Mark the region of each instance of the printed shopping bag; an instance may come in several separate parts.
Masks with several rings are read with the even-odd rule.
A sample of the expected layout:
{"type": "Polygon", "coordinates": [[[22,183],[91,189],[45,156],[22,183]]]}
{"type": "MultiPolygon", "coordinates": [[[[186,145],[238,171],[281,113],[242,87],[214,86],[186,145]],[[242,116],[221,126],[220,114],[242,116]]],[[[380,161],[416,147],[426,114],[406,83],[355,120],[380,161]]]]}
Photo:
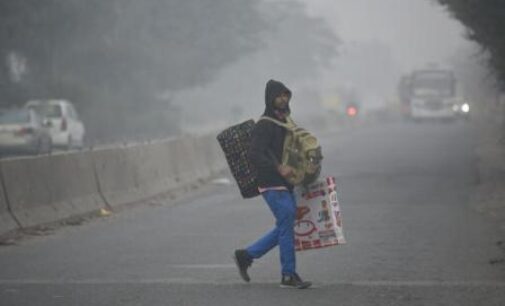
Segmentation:
{"type": "Polygon", "coordinates": [[[297,187],[295,190],[298,210],[294,228],[295,234],[295,249],[298,251],[321,248],[331,246],[345,244],[346,242],[343,231],[342,217],[338,200],[335,180],[334,176],[319,180],[307,187],[297,187]]]}

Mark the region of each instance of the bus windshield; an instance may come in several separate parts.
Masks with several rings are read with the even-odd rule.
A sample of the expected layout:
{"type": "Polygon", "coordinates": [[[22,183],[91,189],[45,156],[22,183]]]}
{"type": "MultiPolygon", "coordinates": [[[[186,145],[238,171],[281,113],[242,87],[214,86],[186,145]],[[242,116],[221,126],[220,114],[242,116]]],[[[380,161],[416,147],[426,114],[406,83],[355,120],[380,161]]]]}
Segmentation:
{"type": "Polygon", "coordinates": [[[413,95],[418,96],[452,96],[454,93],[454,78],[451,72],[445,71],[424,71],[420,72],[414,73],[412,83],[412,91],[413,95]]]}

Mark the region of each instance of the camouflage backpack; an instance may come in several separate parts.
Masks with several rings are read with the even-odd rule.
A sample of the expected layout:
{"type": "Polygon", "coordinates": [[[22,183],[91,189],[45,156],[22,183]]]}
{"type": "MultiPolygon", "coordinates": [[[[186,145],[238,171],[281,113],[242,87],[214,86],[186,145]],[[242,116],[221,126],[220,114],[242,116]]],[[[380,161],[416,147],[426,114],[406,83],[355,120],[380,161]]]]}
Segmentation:
{"type": "Polygon", "coordinates": [[[281,164],[291,166],[294,170],[294,174],[287,178],[289,183],[295,186],[300,185],[307,185],[312,183],[319,177],[321,170],[321,162],[323,158],[321,148],[316,137],[303,128],[297,126],[289,116],[286,123],[279,121],[269,117],[264,116],[259,119],[262,120],[268,120],[286,129],[287,131],[286,137],[284,143],[283,155],[281,164]]]}

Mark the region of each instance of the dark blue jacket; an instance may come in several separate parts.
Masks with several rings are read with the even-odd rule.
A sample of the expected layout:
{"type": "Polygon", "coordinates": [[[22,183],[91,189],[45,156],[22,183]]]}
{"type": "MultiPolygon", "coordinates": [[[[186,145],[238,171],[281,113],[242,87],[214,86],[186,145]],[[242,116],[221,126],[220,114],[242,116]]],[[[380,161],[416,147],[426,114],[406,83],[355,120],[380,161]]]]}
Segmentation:
{"type": "MultiPolygon", "coordinates": [[[[294,187],[286,181],[278,172],[277,168],[282,160],[283,147],[286,134],[286,129],[270,121],[264,120],[259,120],[255,126],[252,135],[251,145],[249,151],[249,156],[250,164],[256,169],[259,187],[270,187],[285,186],[291,191],[294,187]]],[[[282,93],[287,92],[291,97],[291,91],[281,82],[273,80],[269,80],[266,85],[265,94],[265,111],[263,116],[267,116],[278,120],[274,112],[274,99],[282,93]]]]}

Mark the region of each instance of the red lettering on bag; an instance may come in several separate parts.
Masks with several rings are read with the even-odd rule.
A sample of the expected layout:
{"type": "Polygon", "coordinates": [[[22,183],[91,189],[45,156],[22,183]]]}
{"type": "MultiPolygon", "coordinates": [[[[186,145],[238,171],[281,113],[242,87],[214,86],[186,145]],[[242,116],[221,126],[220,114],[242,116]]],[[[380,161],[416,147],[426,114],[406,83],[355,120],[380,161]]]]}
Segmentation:
{"type": "Polygon", "coordinates": [[[323,190],[319,190],[311,192],[304,194],[302,194],[302,196],[305,200],[309,200],[320,196],[325,196],[326,194],[327,193],[323,190]]]}
{"type": "Polygon", "coordinates": [[[295,224],[294,231],[296,236],[308,236],[317,231],[317,228],[314,223],[309,220],[300,220],[295,222],[295,224]]]}

